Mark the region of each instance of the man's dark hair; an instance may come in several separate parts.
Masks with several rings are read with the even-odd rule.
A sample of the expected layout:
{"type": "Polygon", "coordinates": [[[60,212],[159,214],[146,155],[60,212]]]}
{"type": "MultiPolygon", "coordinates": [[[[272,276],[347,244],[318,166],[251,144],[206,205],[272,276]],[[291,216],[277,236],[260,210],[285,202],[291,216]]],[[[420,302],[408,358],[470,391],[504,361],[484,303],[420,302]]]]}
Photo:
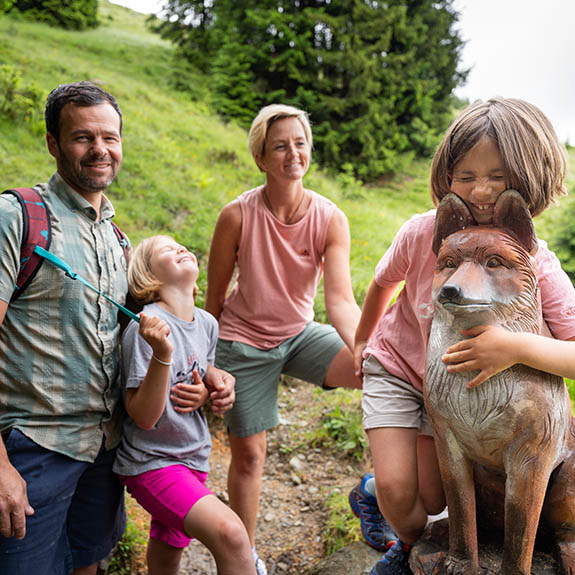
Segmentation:
{"type": "Polygon", "coordinates": [[[62,84],[50,92],[46,101],[45,116],[46,130],[53,136],[57,143],[59,143],[60,129],[60,118],[61,112],[65,105],[71,103],[77,106],[86,107],[109,103],[115,109],[119,116],[120,120],[120,134],[122,129],[122,114],[119,106],[114,96],[90,82],[84,81],[67,84],[62,84]]]}

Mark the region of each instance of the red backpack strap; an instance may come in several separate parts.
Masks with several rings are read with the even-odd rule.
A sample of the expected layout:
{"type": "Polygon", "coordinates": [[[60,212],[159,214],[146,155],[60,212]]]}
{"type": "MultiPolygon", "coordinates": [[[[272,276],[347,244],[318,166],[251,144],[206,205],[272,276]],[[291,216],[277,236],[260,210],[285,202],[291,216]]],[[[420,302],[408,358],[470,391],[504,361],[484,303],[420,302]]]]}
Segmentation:
{"type": "Polygon", "coordinates": [[[51,229],[49,213],[45,203],[39,192],[32,188],[17,188],[6,190],[2,193],[10,194],[16,197],[22,209],[23,229],[20,256],[20,270],[11,300],[17,299],[34,278],[44,260],[33,251],[37,245],[48,250],[51,242],[51,229]]]}
{"type": "Polygon", "coordinates": [[[111,219],[110,222],[114,232],[119,243],[123,250],[126,261],[127,262],[129,258],[129,242],[127,237],[121,229],[111,219]]]}
{"type": "MultiPolygon", "coordinates": [[[[127,237],[117,224],[110,220],[114,232],[119,243],[123,250],[126,263],[129,261],[130,249],[130,245],[127,237]]],[[[129,291],[126,295],[125,307],[136,314],[142,311],[143,306],[135,301],[135,300],[129,291]]],[[[119,314],[119,321],[121,330],[120,333],[124,331],[130,321],[127,315],[123,314],[119,314]]]]}

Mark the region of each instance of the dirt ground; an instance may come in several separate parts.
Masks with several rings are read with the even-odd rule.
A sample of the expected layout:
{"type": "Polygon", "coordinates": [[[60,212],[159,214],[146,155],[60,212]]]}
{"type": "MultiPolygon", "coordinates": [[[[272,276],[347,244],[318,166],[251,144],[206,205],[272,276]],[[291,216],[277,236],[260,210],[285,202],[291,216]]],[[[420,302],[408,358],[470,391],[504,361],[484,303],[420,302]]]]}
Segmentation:
{"type": "MultiPolygon", "coordinates": [[[[329,408],[323,404],[323,393],[319,397],[311,385],[293,379],[281,384],[279,405],[282,423],[268,433],[268,454],[265,467],[258,523],[257,546],[258,552],[265,561],[270,575],[303,575],[326,554],[326,545],[329,534],[326,524],[329,514],[326,501],[335,491],[345,496],[369,467],[369,458],[365,456],[363,462],[336,452],[334,449],[314,447],[310,438],[310,430],[320,425],[321,416],[341,399],[349,402],[349,394],[344,398],[341,391],[330,392],[329,408]]],[[[207,483],[217,496],[228,503],[226,481],[230,454],[222,420],[210,418],[213,446],[210,462],[211,469],[207,483]]],[[[180,570],[181,575],[216,575],[215,564],[209,552],[198,541],[193,541],[184,554],[180,570]]],[[[145,534],[149,523],[148,515],[132,499],[127,506],[131,518],[145,534]]],[[[146,575],[145,550],[143,545],[132,559],[132,575],[146,575]]],[[[353,405],[360,409],[360,392],[351,392],[353,405]]],[[[359,539],[359,521],[355,519],[355,531],[355,537],[359,539]]]]}

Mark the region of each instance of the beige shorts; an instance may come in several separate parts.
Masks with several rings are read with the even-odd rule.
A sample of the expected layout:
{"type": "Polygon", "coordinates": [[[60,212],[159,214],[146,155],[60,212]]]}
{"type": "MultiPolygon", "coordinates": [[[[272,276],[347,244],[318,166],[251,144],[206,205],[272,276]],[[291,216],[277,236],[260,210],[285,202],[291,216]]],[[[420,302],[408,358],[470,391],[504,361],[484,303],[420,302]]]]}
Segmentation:
{"type": "Polygon", "coordinates": [[[372,356],[368,356],[363,362],[363,388],[362,392],[363,426],[366,430],[375,428],[392,427],[417,428],[420,434],[427,435],[432,435],[432,430],[430,422],[425,410],[423,394],[409,383],[391,374],[372,356]]]}

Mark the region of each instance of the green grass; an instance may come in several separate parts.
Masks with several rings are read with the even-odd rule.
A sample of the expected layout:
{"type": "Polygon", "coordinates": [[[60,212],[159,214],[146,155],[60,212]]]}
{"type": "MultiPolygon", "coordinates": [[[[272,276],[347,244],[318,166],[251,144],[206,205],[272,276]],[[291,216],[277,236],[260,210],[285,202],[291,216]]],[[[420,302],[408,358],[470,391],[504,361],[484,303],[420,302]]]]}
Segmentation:
{"type": "Polygon", "coordinates": [[[339,457],[345,456],[353,459],[357,462],[365,460],[368,450],[368,444],[362,423],[361,400],[361,393],[356,390],[339,389],[326,393],[318,388],[315,392],[314,403],[317,407],[319,424],[312,427],[306,434],[306,438],[312,447],[320,447],[331,450],[339,457]]]}
{"type": "Polygon", "coordinates": [[[325,527],[326,531],[325,536],[326,556],[330,555],[342,548],[356,541],[362,540],[359,520],[350,513],[347,493],[342,493],[337,490],[326,490],[326,505],[328,512],[328,516],[325,527]]]}

